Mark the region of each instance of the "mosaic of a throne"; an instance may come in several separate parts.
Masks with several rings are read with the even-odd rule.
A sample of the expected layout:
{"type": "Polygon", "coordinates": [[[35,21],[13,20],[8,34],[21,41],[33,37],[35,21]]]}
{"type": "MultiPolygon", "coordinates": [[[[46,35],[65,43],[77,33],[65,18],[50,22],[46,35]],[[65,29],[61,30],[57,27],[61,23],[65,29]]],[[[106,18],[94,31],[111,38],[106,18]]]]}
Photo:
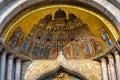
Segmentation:
{"type": "MultiPolygon", "coordinates": [[[[13,34],[9,40],[8,45],[9,45],[17,51],[24,54],[34,58],[35,59],[56,59],[58,55],[59,51],[62,51],[64,56],[68,59],[87,59],[97,55],[101,52],[103,51],[103,50],[98,38],[91,32],[87,24],[83,22],[80,18],[77,18],[74,14],[70,13],[67,16],[66,14],[63,10],[59,9],[60,10],[56,11],[54,16],[53,16],[50,14],[47,15],[36,24],[34,25],[32,29],[26,37],[21,27],[17,27],[13,33],[13,34]]],[[[107,43],[105,42],[107,47],[110,45],[110,40],[108,36],[110,36],[103,29],[98,30],[102,32],[101,34],[104,34],[103,39],[104,37],[106,42],[107,40],[108,41],[107,43]]]]}

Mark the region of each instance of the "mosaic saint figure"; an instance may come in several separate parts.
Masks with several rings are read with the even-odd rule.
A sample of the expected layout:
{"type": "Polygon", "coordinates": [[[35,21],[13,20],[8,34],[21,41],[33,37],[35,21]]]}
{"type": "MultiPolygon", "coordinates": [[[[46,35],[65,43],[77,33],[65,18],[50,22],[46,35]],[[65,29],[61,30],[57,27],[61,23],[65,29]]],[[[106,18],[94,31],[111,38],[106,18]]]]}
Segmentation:
{"type": "Polygon", "coordinates": [[[70,44],[68,43],[64,48],[64,52],[66,57],[67,57],[69,60],[71,56],[70,53],[70,44]]]}
{"type": "Polygon", "coordinates": [[[74,59],[74,52],[73,45],[73,41],[71,41],[70,44],[70,58],[73,59],[74,59]]]}
{"type": "Polygon", "coordinates": [[[88,44],[86,40],[86,37],[85,36],[81,36],[81,41],[84,47],[85,55],[87,56],[91,56],[88,44]]]}
{"type": "Polygon", "coordinates": [[[90,54],[91,57],[94,52],[94,49],[90,40],[91,36],[89,35],[87,35],[86,38],[87,43],[89,48],[90,54]]]}
{"type": "Polygon", "coordinates": [[[101,35],[101,39],[105,42],[106,47],[109,47],[111,44],[112,43],[109,35],[103,28],[100,28],[99,30],[101,35]]]}
{"type": "Polygon", "coordinates": [[[50,47],[47,43],[44,47],[44,55],[45,59],[48,59],[49,58],[50,48],[50,47]]]}
{"type": "Polygon", "coordinates": [[[40,56],[42,59],[43,55],[43,51],[44,45],[44,40],[40,40],[40,49],[39,47],[40,51],[40,56]]]}
{"type": "Polygon", "coordinates": [[[70,43],[69,41],[70,47],[70,55],[71,59],[74,59],[75,57],[73,45],[75,43],[73,42],[75,39],[75,35],[76,37],[75,33],[70,32],[68,35],[68,36],[70,43]]]}
{"type": "Polygon", "coordinates": [[[12,48],[15,48],[17,42],[20,38],[22,32],[22,28],[18,27],[17,27],[13,33],[10,39],[9,40],[8,46],[9,45],[11,45],[12,48]]]}
{"type": "Polygon", "coordinates": [[[21,34],[15,45],[15,49],[16,51],[20,51],[20,47],[22,43],[24,36],[24,32],[21,32],[21,34]]]}
{"type": "Polygon", "coordinates": [[[32,56],[31,53],[32,55],[32,50],[34,42],[33,37],[32,35],[30,39],[28,46],[29,44],[27,52],[31,54],[28,55],[32,56]]]}
{"type": "Polygon", "coordinates": [[[21,47],[21,49],[23,52],[27,52],[28,50],[28,48],[30,41],[31,36],[28,34],[26,38],[21,47]]]}
{"type": "Polygon", "coordinates": [[[98,53],[102,51],[102,46],[99,44],[98,39],[94,38],[92,38],[91,41],[95,51],[95,53],[98,53]]]}
{"type": "Polygon", "coordinates": [[[79,46],[79,54],[80,58],[84,58],[85,57],[85,53],[84,46],[82,43],[80,37],[78,42],[79,46]]]}
{"type": "Polygon", "coordinates": [[[32,44],[32,48],[31,51],[32,55],[35,55],[37,45],[37,41],[38,40],[34,39],[32,44]]]}
{"type": "Polygon", "coordinates": [[[37,42],[36,51],[37,56],[40,57],[41,55],[41,50],[40,52],[41,48],[41,45],[40,47],[41,43],[39,39],[37,42]]]}
{"type": "Polygon", "coordinates": [[[74,54],[76,59],[79,59],[80,58],[80,54],[79,56],[80,52],[78,41],[79,42],[78,40],[74,40],[73,43],[74,54]]]}
{"type": "Polygon", "coordinates": [[[37,37],[34,41],[32,48],[32,54],[37,57],[41,56],[40,55],[40,41],[37,37]]]}

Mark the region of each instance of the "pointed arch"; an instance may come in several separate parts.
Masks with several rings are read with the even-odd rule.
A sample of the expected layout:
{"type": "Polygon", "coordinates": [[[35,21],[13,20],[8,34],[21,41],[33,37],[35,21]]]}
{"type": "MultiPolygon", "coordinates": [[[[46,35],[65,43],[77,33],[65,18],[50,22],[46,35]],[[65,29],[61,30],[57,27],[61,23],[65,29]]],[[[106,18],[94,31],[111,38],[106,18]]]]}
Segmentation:
{"type": "Polygon", "coordinates": [[[70,68],[65,66],[66,65],[60,65],[55,68],[57,69],[52,69],[48,71],[44,72],[46,73],[36,75],[36,77],[32,80],[40,80],[45,77],[55,73],[61,69],[68,73],[72,74],[73,75],[77,76],[83,80],[89,80],[86,76],[81,73],[78,72],[73,69],[70,68]]]}

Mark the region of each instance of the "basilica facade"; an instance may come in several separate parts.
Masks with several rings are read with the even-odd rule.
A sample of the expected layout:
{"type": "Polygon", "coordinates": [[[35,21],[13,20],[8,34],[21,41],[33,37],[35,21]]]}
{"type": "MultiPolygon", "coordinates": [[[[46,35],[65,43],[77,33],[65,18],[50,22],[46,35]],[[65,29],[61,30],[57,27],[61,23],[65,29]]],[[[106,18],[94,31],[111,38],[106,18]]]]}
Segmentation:
{"type": "Polygon", "coordinates": [[[112,1],[114,0],[47,0],[2,0],[0,3],[0,80],[120,80],[120,35],[120,1],[118,0],[112,1]]]}

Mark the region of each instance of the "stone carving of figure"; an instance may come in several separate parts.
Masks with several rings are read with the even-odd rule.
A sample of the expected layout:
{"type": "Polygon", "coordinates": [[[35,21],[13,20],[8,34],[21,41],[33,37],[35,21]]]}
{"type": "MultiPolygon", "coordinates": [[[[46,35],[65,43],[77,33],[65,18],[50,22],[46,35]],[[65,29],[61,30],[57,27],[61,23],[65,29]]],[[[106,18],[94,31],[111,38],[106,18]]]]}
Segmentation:
{"type": "Polygon", "coordinates": [[[101,36],[102,40],[104,41],[107,47],[109,47],[111,44],[112,43],[108,33],[102,28],[99,29],[101,36]]]}

